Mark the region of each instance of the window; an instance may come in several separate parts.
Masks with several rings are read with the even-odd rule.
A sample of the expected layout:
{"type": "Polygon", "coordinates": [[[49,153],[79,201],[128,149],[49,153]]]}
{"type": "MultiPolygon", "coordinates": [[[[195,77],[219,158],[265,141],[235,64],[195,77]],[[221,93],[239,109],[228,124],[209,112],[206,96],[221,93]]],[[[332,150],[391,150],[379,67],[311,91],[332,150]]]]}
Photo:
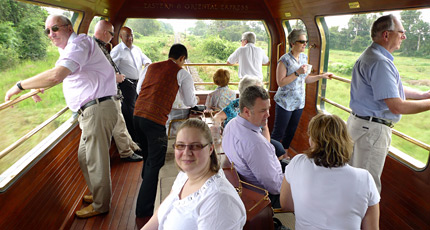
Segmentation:
{"type": "MultiPolygon", "coordinates": [[[[341,77],[350,80],[354,63],[364,50],[371,44],[370,29],[374,20],[383,14],[393,14],[401,21],[406,31],[407,39],[403,41],[401,48],[394,52],[394,62],[400,73],[403,85],[424,91],[430,90],[430,83],[428,79],[430,51],[430,24],[429,9],[411,10],[351,15],[333,16],[316,19],[322,26],[325,22],[327,30],[322,29],[328,39],[326,43],[327,49],[321,53],[329,54],[326,62],[328,66],[327,71],[332,72],[341,77]]],[[[425,143],[424,146],[430,144],[430,124],[426,121],[430,119],[430,112],[411,115],[403,115],[401,120],[394,128],[390,152],[396,157],[417,169],[424,168],[427,163],[429,155],[429,150],[418,145],[405,140],[395,133],[397,131],[425,143]]],[[[324,80],[321,89],[320,96],[349,109],[350,91],[350,84],[335,80],[328,81],[324,80]]],[[[328,112],[336,114],[346,120],[350,114],[322,99],[319,107],[328,112]]]]}
{"type": "MultiPolygon", "coordinates": [[[[239,21],[217,20],[153,19],[128,19],[125,25],[133,29],[134,37],[134,45],[138,46],[153,62],[166,60],[168,56],[168,52],[171,45],[178,42],[184,44],[188,50],[188,63],[201,63],[206,64],[211,63],[226,64],[228,58],[241,44],[240,40],[243,32],[250,31],[256,33],[256,45],[266,51],[266,53],[269,57],[270,43],[268,33],[262,21],[239,21]]],[[[237,66],[231,66],[203,65],[201,66],[187,66],[188,70],[193,76],[195,82],[201,82],[196,84],[197,90],[213,90],[217,86],[205,84],[213,82],[212,77],[218,68],[222,68],[230,70],[230,83],[235,82],[239,82],[237,66]]],[[[267,66],[263,66],[264,81],[268,81],[269,72],[267,66]]],[[[231,85],[231,89],[237,89],[237,85],[231,85]]]]}

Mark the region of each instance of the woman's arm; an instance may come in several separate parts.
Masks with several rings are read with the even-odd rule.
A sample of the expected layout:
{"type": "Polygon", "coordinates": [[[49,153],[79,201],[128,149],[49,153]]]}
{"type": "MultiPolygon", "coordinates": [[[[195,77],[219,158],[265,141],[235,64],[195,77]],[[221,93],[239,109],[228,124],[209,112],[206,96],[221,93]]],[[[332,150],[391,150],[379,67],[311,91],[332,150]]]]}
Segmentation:
{"type": "Polygon", "coordinates": [[[369,206],[363,219],[361,224],[361,228],[364,230],[379,230],[379,218],[380,214],[379,203],[375,204],[377,205],[369,206]]]}
{"type": "Polygon", "coordinates": [[[158,208],[156,211],[150,219],[141,229],[142,230],[157,230],[158,228],[158,208]]]}
{"type": "Polygon", "coordinates": [[[290,185],[286,180],[284,176],[283,180],[280,193],[280,201],[281,209],[284,211],[294,211],[294,204],[292,196],[292,194],[290,185]]]}
{"type": "Polygon", "coordinates": [[[323,73],[325,74],[317,75],[310,75],[306,76],[305,81],[306,84],[312,83],[317,81],[323,78],[326,79],[331,79],[334,74],[330,73],[323,73]]]}
{"type": "Polygon", "coordinates": [[[225,112],[223,111],[219,111],[221,112],[216,113],[214,117],[214,121],[215,125],[221,126],[222,122],[227,119],[227,116],[225,112]]]}
{"type": "Polygon", "coordinates": [[[287,70],[285,66],[282,62],[279,62],[277,66],[276,74],[276,78],[278,86],[281,87],[282,87],[289,84],[295,80],[299,76],[296,76],[295,72],[298,74],[303,74],[305,73],[305,69],[304,69],[306,65],[303,65],[297,70],[290,75],[287,76],[287,70]]]}

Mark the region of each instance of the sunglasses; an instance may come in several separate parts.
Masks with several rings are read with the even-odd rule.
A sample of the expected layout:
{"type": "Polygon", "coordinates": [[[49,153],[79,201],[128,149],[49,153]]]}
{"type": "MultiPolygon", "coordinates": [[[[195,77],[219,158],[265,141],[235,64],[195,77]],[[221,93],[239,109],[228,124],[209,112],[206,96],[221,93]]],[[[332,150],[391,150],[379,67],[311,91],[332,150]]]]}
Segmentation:
{"type": "Polygon", "coordinates": [[[199,143],[189,144],[190,145],[182,144],[178,144],[174,143],[173,146],[174,149],[183,151],[184,150],[185,150],[188,145],[189,150],[193,151],[197,151],[200,150],[209,145],[209,143],[208,143],[204,145],[199,143]]]}
{"type": "Polygon", "coordinates": [[[309,43],[308,42],[308,40],[297,40],[299,41],[295,41],[301,44],[309,43]]]}
{"type": "Polygon", "coordinates": [[[114,36],[114,32],[108,31],[107,31],[113,38],[114,36]]]}
{"type": "Polygon", "coordinates": [[[50,28],[46,28],[44,31],[45,34],[48,35],[50,34],[50,31],[55,32],[56,32],[61,28],[59,27],[66,26],[68,25],[61,25],[59,26],[55,25],[50,28]]]}

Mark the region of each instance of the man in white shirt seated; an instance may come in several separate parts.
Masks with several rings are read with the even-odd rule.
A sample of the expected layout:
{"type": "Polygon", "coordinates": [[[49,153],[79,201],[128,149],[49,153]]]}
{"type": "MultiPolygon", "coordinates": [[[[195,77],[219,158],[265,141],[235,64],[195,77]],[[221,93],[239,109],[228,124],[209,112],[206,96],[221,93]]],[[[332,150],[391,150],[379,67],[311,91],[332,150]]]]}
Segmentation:
{"type": "Polygon", "coordinates": [[[257,76],[262,82],[263,80],[262,65],[269,63],[269,58],[261,48],[255,46],[256,39],[256,35],[252,32],[246,32],[242,34],[241,45],[234,53],[230,55],[227,61],[227,64],[234,64],[239,63],[239,68],[238,75],[241,80],[245,75],[257,76]]]}

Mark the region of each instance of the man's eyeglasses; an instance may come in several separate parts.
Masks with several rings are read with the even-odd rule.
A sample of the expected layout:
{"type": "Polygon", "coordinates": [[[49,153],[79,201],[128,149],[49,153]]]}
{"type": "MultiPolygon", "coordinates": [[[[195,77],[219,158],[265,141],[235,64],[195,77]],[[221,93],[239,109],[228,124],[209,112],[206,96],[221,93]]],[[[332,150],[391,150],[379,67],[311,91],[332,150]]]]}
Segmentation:
{"type": "Polygon", "coordinates": [[[66,26],[68,25],[61,25],[59,26],[55,25],[50,28],[46,28],[44,31],[45,34],[48,35],[50,34],[50,31],[55,32],[56,32],[61,28],[59,27],[66,26]]]}
{"type": "Polygon", "coordinates": [[[173,148],[177,150],[181,150],[181,151],[186,149],[187,145],[189,149],[189,150],[193,151],[197,151],[202,149],[210,144],[211,143],[208,143],[204,145],[200,143],[189,144],[189,145],[184,144],[180,144],[174,143],[173,146],[173,148]]]}
{"type": "Polygon", "coordinates": [[[386,31],[393,32],[397,32],[403,35],[407,32],[404,30],[388,30],[386,31]]]}
{"type": "Polygon", "coordinates": [[[309,43],[308,42],[308,40],[297,40],[296,42],[300,43],[301,44],[309,43]]]}
{"type": "Polygon", "coordinates": [[[108,31],[107,31],[113,38],[114,36],[114,32],[108,31]]]}

